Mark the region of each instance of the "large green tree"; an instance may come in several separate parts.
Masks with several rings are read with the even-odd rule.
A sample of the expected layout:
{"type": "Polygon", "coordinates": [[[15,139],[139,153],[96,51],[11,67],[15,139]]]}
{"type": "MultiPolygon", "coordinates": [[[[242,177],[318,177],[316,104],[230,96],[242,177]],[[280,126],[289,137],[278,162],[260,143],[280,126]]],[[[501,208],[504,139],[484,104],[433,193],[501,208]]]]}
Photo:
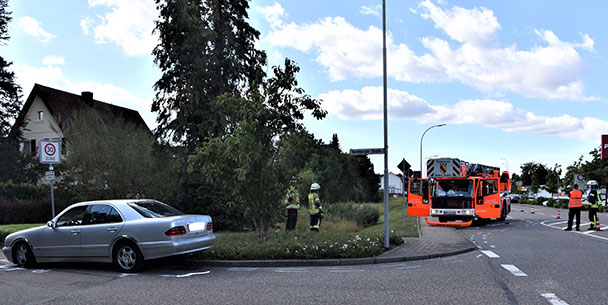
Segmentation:
{"type": "MultiPolygon", "coordinates": [[[[0,54],[0,138],[7,137],[11,128],[12,121],[18,116],[21,105],[20,97],[21,89],[15,82],[15,77],[14,72],[10,71],[9,68],[12,63],[8,61],[2,56],[0,54]]],[[[6,44],[6,41],[10,38],[8,34],[8,26],[11,20],[10,13],[7,9],[8,4],[8,0],[0,0],[0,44],[6,44]]],[[[18,132],[16,136],[20,135],[18,132]]]]}
{"type": "Polygon", "coordinates": [[[241,205],[245,216],[250,219],[259,236],[266,236],[269,228],[278,218],[283,211],[281,205],[285,192],[291,181],[292,177],[289,172],[282,171],[285,167],[280,157],[281,141],[294,133],[300,132],[303,128],[301,121],[305,112],[310,112],[317,119],[323,118],[327,113],[320,108],[320,102],[307,95],[298,85],[296,77],[299,69],[294,63],[286,58],[284,68],[273,67],[274,77],[265,79],[260,91],[251,91],[247,98],[240,98],[226,94],[219,98],[217,106],[226,120],[224,135],[211,138],[208,142],[204,142],[197,151],[197,155],[191,159],[190,170],[202,173],[209,182],[222,185],[241,205]]]}
{"type": "Polygon", "coordinates": [[[155,30],[161,40],[153,51],[155,62],[162,71],[162,76],[155,84],[156,96],[152,105],[152,111],[157,112],[157,135],[162,139],[185,145],[190,152],[206,140],[224,133],[225,119],[217,108],[217,97],[227,94],[242,98],[244,93],[259,86],[265,74],[263,69],[266,63],[266,52],[257,50],[254,45],[260,33],[248,24],[248,0],[156,0],[159,16],[155,30]]]}

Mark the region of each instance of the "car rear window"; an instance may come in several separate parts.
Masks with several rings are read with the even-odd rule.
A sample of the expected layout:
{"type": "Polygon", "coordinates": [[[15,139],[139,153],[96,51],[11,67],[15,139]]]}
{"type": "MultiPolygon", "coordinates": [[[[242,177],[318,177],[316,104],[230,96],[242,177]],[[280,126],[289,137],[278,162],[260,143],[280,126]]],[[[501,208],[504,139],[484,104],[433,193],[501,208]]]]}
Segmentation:
{"type": "Polygon", "coordinates": [[[139,201],[135,202],[129,203],[130,208],[131,207],[141,215],[146,218],[158,218],[174,216],[180,215],[184,215],[184,213],[166,204],[156,201],[139,201]]]}

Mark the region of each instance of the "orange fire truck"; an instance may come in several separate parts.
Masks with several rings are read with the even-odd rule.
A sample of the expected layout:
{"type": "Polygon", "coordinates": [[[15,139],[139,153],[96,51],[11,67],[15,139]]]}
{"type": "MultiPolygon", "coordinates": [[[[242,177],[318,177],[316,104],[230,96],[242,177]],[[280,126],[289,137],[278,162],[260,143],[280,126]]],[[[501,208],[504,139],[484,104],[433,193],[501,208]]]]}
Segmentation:
{"type": "Polygon", "coordinates": [[[511,183],[509,173],[505,171],[500,174],[500,168],[479,164],[470,163],[454,158],[440,158],[427,160],[427,178],[409,178],[408,189],[408,215],[424,217],[432,216],[438,218],[438,222],[427,221],[430,225],[445,226],[469,226],[474,220],[479,221],[495,219],[504,220],[511,209],[509,195],[511,183]]]}

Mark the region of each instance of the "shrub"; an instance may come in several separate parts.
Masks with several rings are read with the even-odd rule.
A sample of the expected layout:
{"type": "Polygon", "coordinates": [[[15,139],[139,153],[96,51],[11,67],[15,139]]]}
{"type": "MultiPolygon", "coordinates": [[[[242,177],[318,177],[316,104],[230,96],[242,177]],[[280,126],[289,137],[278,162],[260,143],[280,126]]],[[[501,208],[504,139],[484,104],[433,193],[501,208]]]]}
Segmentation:
{"type": "MultiPolygon", "coordinates": [[[[52,218],[52,212],[50,196],[37,199],[18,199],[5,197],[1,196],[0,199],[0,220],[0,224],[12,224],[35,223],[45,223],[52,218]]],[[[57,214],[67,207],[70,204],[61,200],[55,200],[55,210],[57,214]]]]}
{"type": "Polygon", "coordinates": [[[547,201],[547,206],[550,207],[555,207],[556,205],[556,200],[553,198],[549,198],[547,201]]]}
{"type": "Polygon", "coordinates": [[[3,197],[19,199],[39,199],[43,197],[45,190],[51,188],[48,186],[38,186],[31,184],[27,183],[15,184],[10,180],[6,182],[0,182],[0,197],[3,197]]]}
{"type": "Polygon", "coordinates": [[[362,204],[352,203],[343,203],[329,204],[326,208],[326,216],[327,221],[333,221],[335,222],[343,220],[348,220],[356,222],[360,226],[364,227],[376,224],[380,216],[380,212],[372,204],[362,204]]]}

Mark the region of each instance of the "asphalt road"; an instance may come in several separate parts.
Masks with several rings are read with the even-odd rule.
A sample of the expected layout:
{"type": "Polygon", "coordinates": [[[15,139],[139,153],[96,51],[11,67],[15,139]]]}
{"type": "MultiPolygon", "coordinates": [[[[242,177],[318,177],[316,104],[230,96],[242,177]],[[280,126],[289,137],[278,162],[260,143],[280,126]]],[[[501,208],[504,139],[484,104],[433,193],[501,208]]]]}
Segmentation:
{"type": "MultiPolygon", "coordinates": [[[[608,299],[606,255],[608,251],[608,228],[604,231],[564,232],[567,211],[562,210],[562,219],[557,221],[554,209],[535,207],[535,214],[531,214],[528,207],[521,213],[519,205],[515,205],[507,223],[494,223],[483,226],[461,229],[460,232],[477,245],[480,250],[452,257],[399,263],[352,266],[275,268],[210,268],[179,259],[167,259],[150,262],[145,271],[136,275],[126,275],[115,272],[111,266],[103,264],[44,264],[33,270],[16,268],[0,257],[0,304],[286,304],[566,304],[606,304],[608,299]]],[[[584,211],[583,220],[588,216],[584,211]]]]}

